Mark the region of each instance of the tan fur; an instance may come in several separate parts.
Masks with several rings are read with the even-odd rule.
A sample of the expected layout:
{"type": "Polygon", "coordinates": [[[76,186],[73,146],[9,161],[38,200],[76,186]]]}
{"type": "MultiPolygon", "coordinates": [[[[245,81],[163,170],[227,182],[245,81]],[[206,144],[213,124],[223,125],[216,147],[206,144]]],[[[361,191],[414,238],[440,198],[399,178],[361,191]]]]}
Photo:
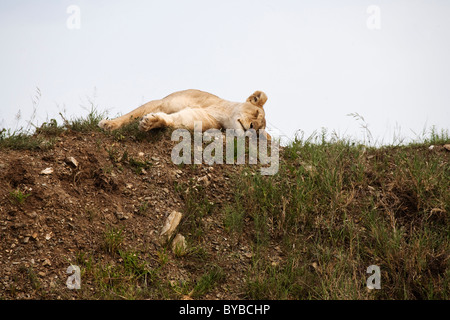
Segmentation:
{"type": "MultiPolygon", "coordinates": [[[[264,130],[266,126],[265,113],[263,107],[267,100],[267,96],[264,92],[258,91],[254,92],[244,103],[232,102],[222,99],[212,94],[198,90],[191,89],[173,93],[160,100],[153,100],[118,118],[111,120],[104,120],[100,121],[99,126],[106,130],[115,130],[125,125],[138,118],[142,118],[139,124],[140,130],[145,131],[161,127],[184,128],[194,130],[194,121],[201,121],[203,131],[210,129],[247,129],[264,130]]],[[[271,137],[264,131],[267,138],[271,137]]]]}

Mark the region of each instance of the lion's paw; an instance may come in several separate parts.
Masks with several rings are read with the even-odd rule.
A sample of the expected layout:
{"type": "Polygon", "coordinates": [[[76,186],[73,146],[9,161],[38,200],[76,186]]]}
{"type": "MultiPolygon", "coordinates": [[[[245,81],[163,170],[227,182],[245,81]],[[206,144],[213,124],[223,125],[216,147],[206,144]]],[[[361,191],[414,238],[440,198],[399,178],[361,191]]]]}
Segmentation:
{"type": "Polygon", "coordinates": [[[139,130],[144,131],[148,131],[157,128],[163,127],[167,124],[166,123],[165,119],[160,114],[156,113],[152,113],[145,115],[142,119],[139,124],[139,130]]]}
{"type": "Polygon", "coordinates": [[[120,126],[118,123],[112,120],[108,120],[104,119],[98,123],[98,126],[104,130],[109,131],[115,130],[119,128],[120,126]]]}

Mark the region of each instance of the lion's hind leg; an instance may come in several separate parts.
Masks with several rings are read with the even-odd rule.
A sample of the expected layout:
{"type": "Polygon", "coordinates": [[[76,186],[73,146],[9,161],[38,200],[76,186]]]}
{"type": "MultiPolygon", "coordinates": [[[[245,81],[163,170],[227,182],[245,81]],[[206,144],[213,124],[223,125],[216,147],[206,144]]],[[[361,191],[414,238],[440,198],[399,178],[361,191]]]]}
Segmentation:
{"type": "Polygon", "coordinates": [[[145,115],[150,113],[154,113],[162,111],[163,105],[162,100],[153,100],[139,107],[124,115],[114,119],[110,120],[105,119],[100,121],[98,125],[101,128],[108,131],[119,129],[121,127],[128,124],[145,115]]]}

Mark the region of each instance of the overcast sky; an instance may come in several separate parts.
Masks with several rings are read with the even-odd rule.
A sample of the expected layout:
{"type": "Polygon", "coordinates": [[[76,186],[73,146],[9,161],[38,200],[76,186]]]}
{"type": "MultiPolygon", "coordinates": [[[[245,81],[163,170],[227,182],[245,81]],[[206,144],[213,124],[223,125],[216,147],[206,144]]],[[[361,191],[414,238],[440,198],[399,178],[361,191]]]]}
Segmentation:
{"type": "Polygon", "coordinates": [[[221,1],[91,1],[43,1],[1,0],[0,5],[0,98],[0,127],[15,127],[15,116],[20,108],[22,120],[30,119],[37,88],[41,91],[36,120],[39,124],[50,118],[60,119],[57,113],[62,112],[68,117],[86,114],[90,99],[102,110],[109,110],[109,116],[123,114],[150,100],[161,98],[175,91],[192,88],[208,91],[231,101],[243,101],[255,90],[263,90],[270,97],[265,107],[269,127],[292,138],[297,130],[303,130],[306,136],[324,127],[341,135],[363,139],[360,123],[347,114],[354,113],[362,114],[374,137],[380,142],[390,143],[395,135],[410,137],[433,125],[445,129],[450,128],[450,1],[375,1],[354,0],[340,1],[257,0],[221,1]],[[80,14],[67,9],[75,5],[80,14]]]}

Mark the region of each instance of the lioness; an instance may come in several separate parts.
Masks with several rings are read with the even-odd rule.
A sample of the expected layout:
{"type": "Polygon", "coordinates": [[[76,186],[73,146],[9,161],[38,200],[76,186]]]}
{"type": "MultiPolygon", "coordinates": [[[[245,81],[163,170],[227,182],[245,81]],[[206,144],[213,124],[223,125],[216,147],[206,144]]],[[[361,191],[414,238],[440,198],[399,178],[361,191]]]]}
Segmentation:
{"type": "Polygon", "coordinates": [[[167,127],[178,128],[194,129],[194,122],[201,121],[203,131],[210,129],[243,129],[244,131],[249,129],[262,130],[267,139],[271,139],[270,135],[265,131],[266,124],[265,113],[263,107],[267,100],[266,94],[261,91],[254,92],[244,103],[232,102],[222,99],[212,94],[198,90],[191,89],[173,93],[162,99],[151,101],[120,117],[110,120],[105,119],[99,122],[99,126],[106,130],[115,130],[129,123],[135,119],[142,117],[138,128],[143,131],[148,131],[155,128],[167,127]]]}

